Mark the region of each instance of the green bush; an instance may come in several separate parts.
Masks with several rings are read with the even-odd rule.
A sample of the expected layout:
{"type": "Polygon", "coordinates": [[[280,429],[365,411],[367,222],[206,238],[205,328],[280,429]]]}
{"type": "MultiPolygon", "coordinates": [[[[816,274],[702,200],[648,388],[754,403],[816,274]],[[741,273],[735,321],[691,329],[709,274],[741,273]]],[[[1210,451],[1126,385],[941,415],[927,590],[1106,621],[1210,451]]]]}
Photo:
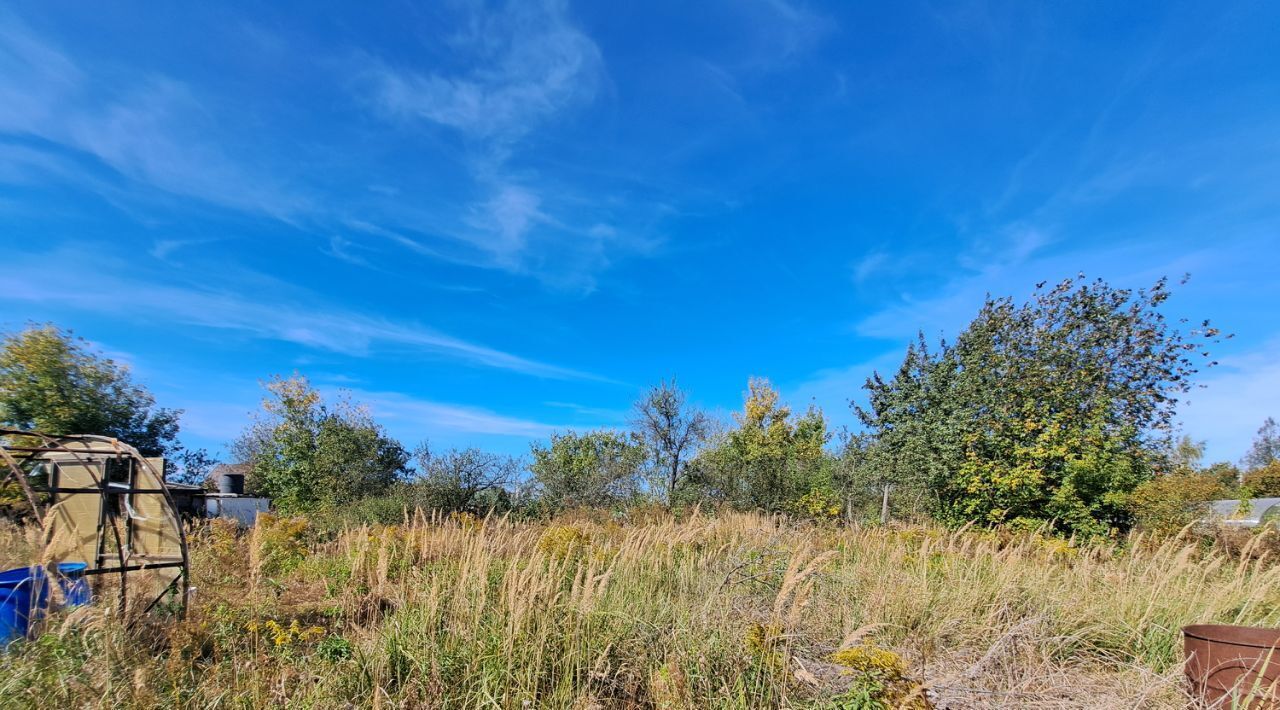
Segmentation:
{"type": "Polygon", "coordinates": [[[1212,474],[1195,473],[1162,475],[1141,484],[1129,495],[1128,506],[1140,528],[1162,533],[1173,533],[1203,517],[1207,510],[1209,501],[1231,497],[1233,492],[1219,477],[1212,474]]]}

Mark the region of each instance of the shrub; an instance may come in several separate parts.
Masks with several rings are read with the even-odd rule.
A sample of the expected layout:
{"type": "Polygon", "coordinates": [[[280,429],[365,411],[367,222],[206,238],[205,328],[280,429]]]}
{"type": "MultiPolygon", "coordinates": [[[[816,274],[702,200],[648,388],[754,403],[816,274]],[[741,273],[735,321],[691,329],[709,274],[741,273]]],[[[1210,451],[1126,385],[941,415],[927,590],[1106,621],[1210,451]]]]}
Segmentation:
{"type": "Polygon", "coordinates": [[[842,502],[836,494],[827,487],[814,487],[809,492],[797,499],[788,503],[787,508],[792,514],[816,520],[837,520],[842,514],[842,502]]]}
{"type": "Polygon", "coordinates": [[[1203,517],[1207,510],[1209,501],[1228,497],[1233,493],[1217,476],[1210,474],[1174,474],[1159,476],[1140,485],[1129,495],[1129,508],[1141,528],[1162,533],[1173,533],[1203,517]]]}
{"type": "Polygon", "coordinates": [[[538,542],[537,547],[539,551],[551,557],[560,558],[571,556],[589,542],[589,537],[582,529],[571,525],[554,525],[545,530],[538,542]]]}
{"type": "Polygon", "coordinates": [[[896,652],[867,643],[839,650],[830,658],[833,662],[848,669],[854,676],[850,689],[836,700],[837,707],[860,710],[876,710],[892,708],[924,708],[928,706],[923,697],[919,684],[909,679],[907,664],[896,652]]]}
{"type": "Polygon", "coordinates": [[[265,513],[260,515],[251,537],[251,564],[259,573],[270,576],[290,571],[305,559],[308,549],[305,537],[309,526],[309,521],[304,517],[283,517],[265,513]]]}

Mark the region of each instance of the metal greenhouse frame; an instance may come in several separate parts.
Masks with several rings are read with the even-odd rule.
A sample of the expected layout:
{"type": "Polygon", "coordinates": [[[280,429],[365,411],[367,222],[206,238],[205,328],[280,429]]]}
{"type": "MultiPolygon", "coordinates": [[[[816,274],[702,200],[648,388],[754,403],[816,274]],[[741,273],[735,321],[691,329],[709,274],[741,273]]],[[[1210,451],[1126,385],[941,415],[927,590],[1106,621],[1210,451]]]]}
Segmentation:
{"type": "Polygon", "coordinates": [[[137,449],[114,438],[90,435],[52,435],[36,432],[0,428],[0,485],[16,482],[42,529],[48,557],[57,562],[82,562],[96,597],[105,596],[118,580],[120,611],[150,611],[167,596],[176,595],[178,614],[185,614],[190,587],[189,559],[184,527],[164,478],[164,459],[144,457],[137,449]]]}

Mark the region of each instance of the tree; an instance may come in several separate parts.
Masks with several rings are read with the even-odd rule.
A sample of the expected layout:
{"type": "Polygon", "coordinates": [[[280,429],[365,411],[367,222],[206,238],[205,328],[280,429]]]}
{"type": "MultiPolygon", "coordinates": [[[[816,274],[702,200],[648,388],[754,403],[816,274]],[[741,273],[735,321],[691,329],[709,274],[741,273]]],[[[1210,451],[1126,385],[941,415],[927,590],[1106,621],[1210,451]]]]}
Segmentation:
{"type": "Polygon", "coordinates": [[[1220,335],[1207,321],[1186,334],[1170,326],[1160,308],[1171,294],[1164,278],[1148,290],[1115,289],[1099,279],[1088,283],[1080,276],[1045,289],[1042,283],[1028,303],[988,297],[978,315],[951,345],[945,342],[931,354],[921,341],[911,346],[897,377],[888,382],[876,375],[868,380],[870,407],[858,413],[896,473],[921,468],[936,496],[937,513],[946,521],[998,523],[1020,519],[1035,523],[1051,521],[1061,529],[1095,534],[1129,524],[1126,495],[1155,472],[1155,463],[1168,450],[1177,402],[1202,364],[1213,365],[1205,348],[1220,335]]]}
{"type": "Polygon", "coordinates": [[[1210,501],[1229,497],[1233,492],[1214,474],[1183,472],[1157,476],[1138,485],[1128,497],[1127,504],[1141,528],[1171,535],[1208,514],[1210,501]]]}
{"type": "Polygon", "coordinates": [[[286,379],[277,376],[263,385],[267,393],[263,403],[263,412],[231,446],[236,461],[250,465],[246,483],[251,492],[271,497],[278,508],[287,511],[303,511],[323,506],[334,506],[383,492],[406,473],[408,453],[376,423],[365,409],[342,399],[330,407],[304,376],[296,376],[286,379]]]}
{"type": "Polygon", "coordinates": [[[850,505],[849,496],[870,489],[875,490],[881,522],[888,522],[891,510],[891,495],[896,491],[910,491],[917,500],[923,491],[940,489],[951,472],[959,468],[964,461],[958,428],[957,402],[950,389],[956,385],[955,371],[944,358],[932,356],[923,334],[919,333],[915,342],[909,344],[902,363],[892,379],[886,380],[878,373],[873,373],[864,386],[868,393],[867,406],[853,404],[852,408],[866,432],[850,439],[842,453],[846,484],[846,506],[850,505]]]}
{"type": "Polygon", "coordinates": [[[1253,497],[1275,497],[1280,496],[1280,459],[1270,461],[1267,465],[1252,470],[1243,476],[1242,489],[1246,489],[1253,497]]]}
{"type": "Polygon", "coordinates": [[[1251,470],[1263,468],[1275,461],[1280,460],[1280,427],[1273,418],[1268,417],[1258,431],[1250,450],[1243,459],[1242,464],[1246,470],[1251,470]]]}
{"type": "Polygon", "coordinates": [[[804,496],[811,496],[807,503],[817,504],[817,499],[835,495],[822,464],[825,454],[823,448],[828,438],[825,420],[820,410],[812,406],[799,418],[782,402],[779,394],[765,378],[750,378],[744,400],[743,412],[735,414],[736,427],[725,432],[714,446],[708,447],[699,457],[699,468],[707,485],[720,497],[739,506],[781,511],[795,507],[804,496]]]}
{"type": "Polygon", "coordinates": [[[178,451],[171,462],[175,465],[166,471],[166,479],[170,481],[194,485],[203,485],[209,482],[209,476],[213,469],[219,462],[204,449],[189,449],[185,448],[178,451]]]}
{"type": "Polygon", "coordinates": [[[1199,471],[1204,455],[1206,443],[1202,441],[1195,441],[1188,435],[1184,435],[1174,443],[1168,455],[1168,462],[1172,473],[1190,473],[1199,471]]]}
{"type": "Polygon", "coordinates": [[[114,437],[135,447],[145,456],[159,456],[175,450],[181,411],[156,407],[154,397],[143,387],[133,382],[129,368],[90,351],[86,341],[49,324],[30,327],[20,333],[5,335],[0,343],[0,421],[9,427],[61,434],[91,434],[114,437]]]}
{"type": "Polygon", "coordinates": [[[418,471],[413,486],[419,490],[418,501],[427,503],[425,507],[448,511],[461,511],[483,514],[489,511],[480,502],[487,494],[493,499],[505,497],[505,487],[517,479],[521,463],[512,457],[489,453],[475,448],[447,450],[439,454],[434,454],[426,444],[417,453],[418,471]]]}
{"type": "Polygon", "coordinates": [[[851,521],[857,518],[877,518],[882,524],[888,522],[895,512],[914,514],[929,510],[930,492],[919,472],[905,468],[893,457],[888,455],[888,448],[866,432],[844,432],[838,456],[834,462],[832,480],[833,487],[841,499],[845,516],[851,521]]]}
{"type": "Polygon", "coordinates": [[[669,506],[673,502],[676,492],[687,476],[688,464],[697,448],[705,440],[711,424],[705,414],[687,404],[687,397],[673,379],[669,382],[663,381],[649,389],[635,404],[633,426],[646,447],[650,462],[659,476],[658,483],[664,489],[669,506]]]}
{"type": "Polygon", "coordinates": [[[644,448],[637,435],[602,430],[579,434],[571,431],[564,434],[553,434],[549,445],[532,444],[533,461],[530,468],[547,501],[556,506],[612,506],[624,501],[636,494],[645,455],[644,448]]]}

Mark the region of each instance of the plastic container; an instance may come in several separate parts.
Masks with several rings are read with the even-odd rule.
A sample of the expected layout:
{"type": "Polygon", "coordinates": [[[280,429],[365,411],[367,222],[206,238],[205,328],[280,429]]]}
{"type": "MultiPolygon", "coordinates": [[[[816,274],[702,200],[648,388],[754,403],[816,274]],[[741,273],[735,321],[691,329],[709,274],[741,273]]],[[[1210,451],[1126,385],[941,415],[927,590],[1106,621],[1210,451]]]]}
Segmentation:
{"type": "MultiPolygon", "coordinates": [[[[30,635],[33,623],[44,617],[49,605],[49,587],[44,568],[39,566],[10,569],[0,573],[0,646],[30,635]]],[[[86,604],[91,600],[91,592],[84,574],[86,567],[85,563],[60,563],[58,567],[59,574],[57,578],[65,606],[78,606],[86,604]]]]}
{"type": "Polygon", "coordinates": [[[1183,627],[1186,673],[1194,695],[1214,707],[1249,708],[1271,708],[1280,706],[1280,629],[1206,624],[1183,627]]]}

